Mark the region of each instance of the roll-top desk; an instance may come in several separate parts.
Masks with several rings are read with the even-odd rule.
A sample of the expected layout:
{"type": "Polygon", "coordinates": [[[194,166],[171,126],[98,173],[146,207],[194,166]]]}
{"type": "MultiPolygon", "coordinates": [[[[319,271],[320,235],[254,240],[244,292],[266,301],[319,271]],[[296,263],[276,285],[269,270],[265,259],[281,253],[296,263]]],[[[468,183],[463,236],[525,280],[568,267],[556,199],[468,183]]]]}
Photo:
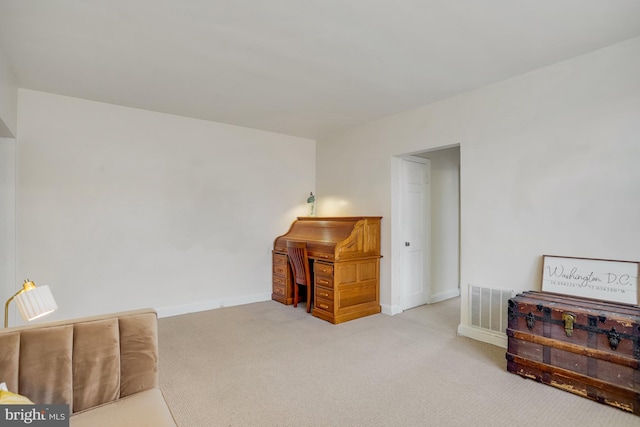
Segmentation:
{"type": "Polygon", "coordinates": [[[381,217],[299,217],[293,223],[287,233],[275,239],[273,253],[273,266],[272,299],[285,304],[293,304],[292,274],[288,261],[286,245],[287,240],[306,241],[314,285],[312,315],[335,324],[381,312],[379,300],[380,230],[381,217]]]}

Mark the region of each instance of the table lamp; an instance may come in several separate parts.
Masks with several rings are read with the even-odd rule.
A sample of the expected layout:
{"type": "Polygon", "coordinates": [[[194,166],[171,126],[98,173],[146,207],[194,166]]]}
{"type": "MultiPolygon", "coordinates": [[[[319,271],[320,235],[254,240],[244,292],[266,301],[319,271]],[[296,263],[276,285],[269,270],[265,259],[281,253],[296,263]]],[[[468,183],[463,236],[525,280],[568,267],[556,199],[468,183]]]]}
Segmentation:
{"type": "Polygon", "coordinates": [[[311,191],[309,198],[308,196],[307,201],[307,203],[310,204],[310,212],[309,216],[313,217],[316,216],[315,203],[315,197],[311,191]]]}
{"type": "Polygon", "coordinates": [[[21,290],[8,299],[5,305],[5,311],[4,328],[8,327],[8,310],[10,302],[15,299],[19,310],[23,319],[27,322],[46,315],[54,311],[58,308],[51,292],[48,286],[44,286],[36,287],[35,283],[26,279],[21,290]]]}

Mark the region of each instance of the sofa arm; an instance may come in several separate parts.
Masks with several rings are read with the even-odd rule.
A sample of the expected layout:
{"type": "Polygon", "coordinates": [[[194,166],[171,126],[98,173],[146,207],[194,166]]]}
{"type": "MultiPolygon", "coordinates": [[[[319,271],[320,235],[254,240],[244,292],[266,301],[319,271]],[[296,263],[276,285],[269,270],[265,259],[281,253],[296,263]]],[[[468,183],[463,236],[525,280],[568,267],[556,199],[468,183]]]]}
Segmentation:
{"type": "Polygon", "coordinates": [[[90,409],[73,415],[70,419],[70,427],[176,427],[176,424],[160,390],[156,388],[134,394],[111,403],[90,409]]]}

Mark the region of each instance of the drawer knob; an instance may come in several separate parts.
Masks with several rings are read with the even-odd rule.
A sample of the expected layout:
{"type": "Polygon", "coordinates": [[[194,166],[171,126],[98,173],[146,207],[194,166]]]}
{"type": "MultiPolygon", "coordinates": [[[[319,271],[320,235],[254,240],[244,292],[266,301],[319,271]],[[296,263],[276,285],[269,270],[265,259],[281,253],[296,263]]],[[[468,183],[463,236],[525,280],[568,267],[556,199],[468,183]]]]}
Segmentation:
{"type": "Polygon", "coordinates": [[[327,305],[323,304],[319,304],[319,307],[324,309],[328,309],[329,307],[327,305]]]}

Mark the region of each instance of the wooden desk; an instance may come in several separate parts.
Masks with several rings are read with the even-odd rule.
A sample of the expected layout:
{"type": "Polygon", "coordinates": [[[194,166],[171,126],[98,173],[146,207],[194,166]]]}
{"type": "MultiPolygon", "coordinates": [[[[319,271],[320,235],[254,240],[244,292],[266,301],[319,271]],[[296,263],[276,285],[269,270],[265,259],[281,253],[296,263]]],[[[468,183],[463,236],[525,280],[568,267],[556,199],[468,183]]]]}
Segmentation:
{"type": "Polygon", "coordinates": [[[372,314],[379,313],[381,309],[379,301],[380,229],[381,217],[299,217],[293,223],[287,233],[274,239],[273,266],[272,299],[285,304],[293,304],[292,275],[288,260],[286,246],[287,240],[306,241],[314,285],[312,315],[335,324],[372,314]]]}

